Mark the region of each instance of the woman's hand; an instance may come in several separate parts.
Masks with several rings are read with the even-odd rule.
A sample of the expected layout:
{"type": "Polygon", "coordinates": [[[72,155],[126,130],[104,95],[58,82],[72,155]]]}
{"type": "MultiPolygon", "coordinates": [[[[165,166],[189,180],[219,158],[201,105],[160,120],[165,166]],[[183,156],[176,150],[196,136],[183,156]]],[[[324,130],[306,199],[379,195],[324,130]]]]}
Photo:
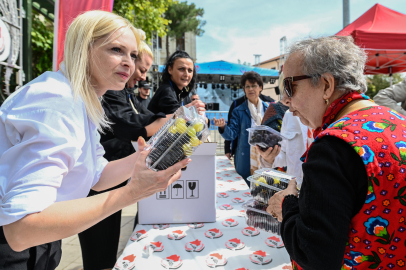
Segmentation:
{"type": "Polygon", "coordinates": [[[285,196],[293,194],[293,195],[298,196],[297,185],[296,180],[294,179],[290,181],[288,186],[286,189],[279,192],[273,195],[270,199],[268,203],[268,205],[267,212],[273,216],[274,217],[278,219],[281,223],[283,219],[282,214],[282,201],[285,196]]]}
{"type": "Polygon", "coordinates": [[[134,166],[134,170],[130,181],[127,185],[133,195],[134,200],[138,201],[148,197],[158,192],[165,191],[169,185],[176,181],[180,178],[181,174],[181,169],[186,166],[192,160],[188,158],[179,162],[165,170],[157,172],[151,170],[147,167],[146,162],[146,158],[150,151],[141,150],[145,148],[145,142],[143,139],[139,139],[138,142],[139,156],[134,166]]]}
{"type": "Polygon", "coordinates": [[[204,103],[200,100],[194,100],[194,101],[184,106],[188,108],[190,108],[188,107],[194,106],[199,114],[202,115],[204,115],[206,110],[205,107],[205,103],[204,103]]]}
{"type": "Polygon", "coordinates": [[[265,161],[271,164],[273,164],[276,157],[280,152],[281,151],[281,147],[279,145],[275,145],[273,148],[271,147],[266,150],[267,151],[262,151],[258,145],[256,147],[258,152],[265,161]]]}
{"type": "Polygon", "coordinates": [[[213,118],[214,125],[219,127],[220,128],[224,128],[225,126],[225,120],[223,118],[219,119],[213,118]]]}

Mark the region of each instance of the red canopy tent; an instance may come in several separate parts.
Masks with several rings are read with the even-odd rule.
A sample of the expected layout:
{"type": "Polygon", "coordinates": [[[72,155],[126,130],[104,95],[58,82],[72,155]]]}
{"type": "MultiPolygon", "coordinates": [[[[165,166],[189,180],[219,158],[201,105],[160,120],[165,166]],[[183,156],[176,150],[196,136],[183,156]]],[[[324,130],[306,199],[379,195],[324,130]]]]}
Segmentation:
{"type": "Polygon", "coordinates": [[[406,15],[383,6],[379,4],[376,4],[352,23],[336,34],[339,36],[346,36],[351,35],[354,39],[355,44],[366,50],[368,56],[365,72],[365,74],[390,74],[402,72],[406,72],[406,15]]]}

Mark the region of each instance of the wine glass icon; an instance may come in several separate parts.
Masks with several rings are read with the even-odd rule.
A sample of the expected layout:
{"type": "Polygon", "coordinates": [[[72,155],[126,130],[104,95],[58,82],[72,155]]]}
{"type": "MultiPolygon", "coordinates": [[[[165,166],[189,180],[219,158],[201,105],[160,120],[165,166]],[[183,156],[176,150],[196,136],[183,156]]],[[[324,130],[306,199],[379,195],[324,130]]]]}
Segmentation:
{"type": "Polygon", "coordinates": [[[193,191],[196,187],[196,182],[189,182],[188,185],[189,188],[192,192],[191,198],[192,197],[194,197],[193,193],[193,191]]]}

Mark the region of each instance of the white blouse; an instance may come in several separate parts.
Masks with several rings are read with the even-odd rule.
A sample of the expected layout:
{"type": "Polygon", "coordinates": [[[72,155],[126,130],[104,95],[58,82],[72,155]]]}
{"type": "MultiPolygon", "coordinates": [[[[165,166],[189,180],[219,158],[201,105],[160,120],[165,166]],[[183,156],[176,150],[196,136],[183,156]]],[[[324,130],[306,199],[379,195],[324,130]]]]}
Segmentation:
{"type": "Polygon", "coordinates": [[[82,198],[87,196],[90,190],[98,181],[104,168],[108,162],[103,158],[104,150],[100,143],[100,136],[95,126],[87,116],[84,104],[81,98],[74,99],[72,90],[66,77],[59,71],[45,73],[12,94],[3,104],[0,108],[0,226],[12,223],[22,218],[28,214],[40,212],[56,202],[82,198]]]}

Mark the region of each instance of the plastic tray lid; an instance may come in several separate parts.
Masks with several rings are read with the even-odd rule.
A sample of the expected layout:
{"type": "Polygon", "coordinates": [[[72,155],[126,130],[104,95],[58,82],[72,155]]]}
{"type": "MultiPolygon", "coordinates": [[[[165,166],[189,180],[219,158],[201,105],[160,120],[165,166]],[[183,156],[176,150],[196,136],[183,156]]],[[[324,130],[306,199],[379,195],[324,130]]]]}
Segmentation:
{"type": "Polygon", "coordinates": [[[246,210],[248,210],[263,214],[269,216],[271,218],[276,220],[272,215],[265,211],[261,210],[255,208],[255,205],[261,204],[267,207],[269,205],[263,204],[259,202],[254,199],[251,199],[242,205],[242,207],[246,210]]]}
{"type": "Polygon", "coordinates": [[[282,189],[272,186],[260,181],[255,180],[254,177],[255,176],[250,176],[246,179],[251,182],[251,185],[255,185],[254,184],[258,186],[259,185],[260,185],[267,188],[278,192],[281,191],[282,191],[282,189]]]}
{"type": "Polygon", "coordinates": [[[289,181],[297,178],[298,177],[294,176],[288,174],[284,172],[279,171],[274,169],[268,168],[263,168],[255,171],[254,170],[254,175],[258,174],[258,175],[271,177],[279,179],[286,179],[289,181]]]}
{"type": "Polygon", "coordinates": [[[267,126],[263,125],[259,125],[257,126],[256,126],[246,129],[247,131],[252,132],[256,130],[263,130],[268,131],[272,133],[281,137],[282,139],[287,140],[289,140],[279,132],[267,126]]]}

